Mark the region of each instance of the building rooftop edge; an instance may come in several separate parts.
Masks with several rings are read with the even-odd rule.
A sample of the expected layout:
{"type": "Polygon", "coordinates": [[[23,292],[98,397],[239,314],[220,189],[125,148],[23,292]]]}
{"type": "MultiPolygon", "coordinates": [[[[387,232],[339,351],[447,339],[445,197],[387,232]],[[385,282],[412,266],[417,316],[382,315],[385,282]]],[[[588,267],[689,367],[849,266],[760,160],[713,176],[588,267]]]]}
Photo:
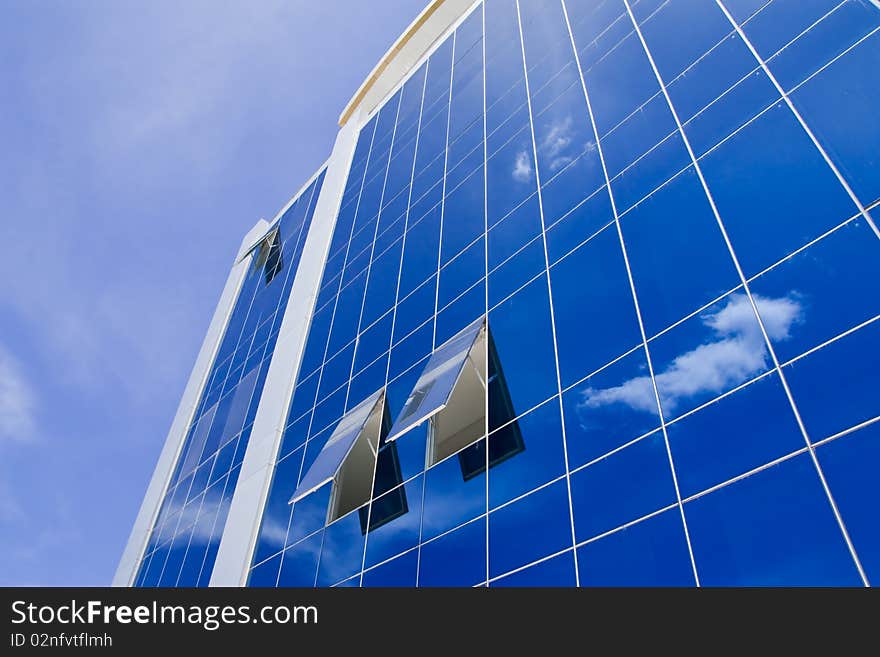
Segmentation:
{"type": "Polygon", "coordinates": [[[413,67],[429,49],[466,10],[474,4],[472,0],[431,0],[428,4],[385,53],[352,97],[340,115],[338,123],[343,127],[357,110],[363,108],[368,115],[413,67]]]}

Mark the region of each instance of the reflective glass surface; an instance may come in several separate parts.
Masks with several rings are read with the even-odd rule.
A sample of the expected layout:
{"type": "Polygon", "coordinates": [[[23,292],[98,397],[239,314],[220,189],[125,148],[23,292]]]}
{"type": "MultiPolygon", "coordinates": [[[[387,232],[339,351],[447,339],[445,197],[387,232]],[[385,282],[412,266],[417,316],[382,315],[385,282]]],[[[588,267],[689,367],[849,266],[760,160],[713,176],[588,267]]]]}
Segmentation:
{"type": "Polygon", "coordinates": [[[323,170],[288,207],[278,221],[245,259],[247,269],[204,386],[152,531],[135,580],[136,586],[206,586],[210,579],[214,563],[268,369],[324,177],[323,170]]]}
{"type": "MultiPolygon", "coordinates": [[[[331,241],[253,559],[252,585],[473,586],[862,584],[879,576],[880,546],[875,528],[880,325],[879,173],[880,8],[864,1],[794,0],[607,0],[603,2],[486,0],[472,8],[362,124],[331,241]],[[380,445],[369,504],[327,525],[328,485],[289,508],[286,504],[346,411],[383,389],[392,421],[404,417],[400,438],[380,445]],[[485,427],[472,443],[436,461],[425,417],[449,398],[449,385],[419,381],[443,357],[446,342],[483,321],[491,338],[485,427]]],[[[201,532],[183,510],[227,483],[205,472],[193,455],[167,513],[189,536],[201,532]],[[200,487],[193,501],[179,487],[200,487]]],[[[221,386],[191,430],[194,444],[223,447],[213,425],[239,422],[243,406],[221,386]]],[[[160,582],[165,561],[190,569],[177,544],[157,542],[148,579],[160,582]]],[[[225,371],[257,390],[261,381],[231,359],[225,371]]],[[[239,452],[219,450],[215,459],[234,470],[239,452]]]]}

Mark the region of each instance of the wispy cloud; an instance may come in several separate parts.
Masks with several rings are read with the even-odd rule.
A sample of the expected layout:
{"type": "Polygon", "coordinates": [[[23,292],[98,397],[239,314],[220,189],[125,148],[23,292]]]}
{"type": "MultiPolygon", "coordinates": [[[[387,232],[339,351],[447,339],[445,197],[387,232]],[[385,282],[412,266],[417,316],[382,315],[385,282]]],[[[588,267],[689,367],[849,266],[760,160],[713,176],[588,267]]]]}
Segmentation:
{"type": "Polygon", "coordinates": [[[549,163],[549,170],[554,171],[561,169],[573,160],[574,156],[568,152],[572,142],[571,134],[573,122],[571,115],[553,123],[538,148],[545,156],[549,163]]]}
{"type": "MultiPolygon", "coordinates": [[[[674,412],[682,401],[705,392],[720,393],[763,371],[769,364],[769,354],[749,300],[744,294],[733,294],[721,310],[701,316],[702,323],[713,330],[716,339],[678,355],[666,369],[655,376],[662,406],[666,413],[674,412]]],[[[642,375],[628,380],[618,386],[598,390],[590,387],[582,392],[582,399],[578,406],[579,411],[584,412],[618,402],[638,411],[656,412],[656,402],[650,376],[642,375]]],[[[789,336],[791,327],[802,318],[802,306],[794,297],[770,298],[755,296],[755,301],[769,336],[775,340],[786,340],[789,336]]]]}
{"type": "Polygon", "coordinates": [[[517,154],[512,174],[512,178],[517,182],[525,183],[530,181],[532,178],[533,171],[530,159],[526,151],[521,151],[517,154]]]}
{"type": "Polygon", "coordinates": [[[6,349],[0,346],[0,440],[27,441],[33,438],[35,430],[35,396],[29,383],[21,371],[20,367],[6,349]]]}

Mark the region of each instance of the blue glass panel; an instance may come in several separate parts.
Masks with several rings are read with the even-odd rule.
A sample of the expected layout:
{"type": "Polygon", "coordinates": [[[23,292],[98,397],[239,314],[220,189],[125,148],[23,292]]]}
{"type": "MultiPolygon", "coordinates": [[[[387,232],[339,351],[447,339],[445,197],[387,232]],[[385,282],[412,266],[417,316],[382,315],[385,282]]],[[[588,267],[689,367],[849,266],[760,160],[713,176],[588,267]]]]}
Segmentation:
{"type": "MultiPolygon", "coordinates": [[[[422,528],[422,541],[427,540],[457,526],[486,511],[486,492],[485,471],[465,480],[462,471],[461,465],[457,456],[452,456],[429,469],[426,474],[422,528]]],[[[484,446],[486,441],[480,441],[477,445],[484,446]]]]}
{"type": "Polygon", "coordinates": [[[779,102],[779,94],[763,70],[757,69],[743,78],[684,123],[683,127],[696,157],[700,157],[757,116],[775,102],[779,102]]]}
{"type": "MultiPolygon", "coordinates": [[[[554,224],[547,229],[546,236],[548,256],[551,264],[556,262],[584,241],[595,234],[610,223],[614,218],[608,193],[606,187],[591,196],[554,224]]],[[[545,220],[547,215],[545,210],[545,220]]]]}
{"type": "Polygon", "coordinates": [[[768,65],[783,88],[789,90],[826,64],[880,24],[880,13],[867,3],[856,0],[851,0],[836,9],[808,31],[769,60],[768,65]]]}
{"type": "MultiPolygon", "coordinates": [[[[581,85],[573,85],[542,114],[534,116],[534,137],[537,149],[539,173],[542,184],[549,181],[565,167],[579,158],[583,160],[574,173],[567,177],[565,187],[568,192],[567,197],[575,196],[569,207],[603,185],[604,179],[581,85]],[[581,190],[579,194],[572,194],[572,185],[581,190]]],[[[556,205],[566,205],[558,201],[556,205]]]]}
{"type": "Polygon", "coordinates": [[[329,394],[347,383],[350,377],[355,344],[352,342],[335,355],[329,358],[324,365],[321,374],[321,381],[319,385],[317,400],[324,400],[329,394]]]}
{"type": "Polygon", "coordinates": [[[366,272],[364,271],[356,277],[352,283],[341,290],[334,315],[333,322],[327,349],[328,354],[334,354],[355,338],[357,332],[366,278],[366,272]]]}
{"type": "MultiPolygon", "coordinates": [[[[405,227],[406,212],[409,200],[408,188],[400,194],[384,209],[380,218],[379,232],[376,237],[373,250],[374,256],[385,253],[403,234],[405,227]]],[[[396,266],[394,286],[396,286],[396,277],[399,266],[399,262],[396,266]]],[[[401,253],[397,244],[397,254],[399,259],[401,253]]]]}
{"type": "Polygon", "coordinates": [[[419,541],[423,490],[423,477],[418,477],[378,498],[373,501],[375,517],[371,517],[371,526],[367,539],[365,567],[370,567],[417,545],[419,541]],[[391,509],[397,512],[388,514],[391,509]],[[380,515],[383,522],[379,525],[380,515]]]}
{"type": "Polygon", "coordinates": [[[320,532],[284,551],[278,583],[278,587],[314,587],[316,574],[323,536],[320,532]]]}
{"type": "Polygon", "coordinates": [[[360,402],[376,391],[382,388],[386,380],[386,372],[388,365],[388,353],[381,357],[376,362],[352,377],[348,392],[348,399],[346,405],[346,410],[350,410],[360,402]]]}
{"type": "Polygon", "coordinates": [[[793,101],[831,158],[844,174],[855,192],[866,206],[880,198],[880,124],[876,119],[876,110],[880,96],[880,34],[875,34],[830,65],[792,94],[793,101]]]}
{"type": "Polygon", "coordinates": [[[880,404],[877,393],[880,388],[880,372],[877,346],[880,342],[880,322],[876,321],[869,325],[784,368],[786,376],[808,433],[814,442],[869,419],[880,415],[880,404]]]}
{"type": "Polygon", "coordinates": [[[479,317],[484,316],[486,312],[485,282],[484,281],[469,290],[446,308],[440,311],[437,316],[436,327],[435,344],[441,344],[449,339],[479,317]]]}
{"type": "Polygon", "coordinates": [[[167,546],[158,549],[151,555],[145,556],[142,562],[141,570],[136,585],[140,587],[153,587],[158,586],[158,581],[167,556],[167,546]]]}
{"type": "Polygon", "coordinates": [[[488,268],[492,270],[541,233],[541,219],[537,195],[533,195],[515,209],[500,222],[491,227],[488,233],[488,268]]]}
{"type": "Polygon", "coordinates": [[[165,587],[176,586],[187,547],[188,537],[187,535],[183,541],[179,535],[171,544],[161,577],[159,579],[158,586],[165,587]]]}
{"type": "Polygon", "coordinates": [[[447,262],[469,244],[485,230],[484,197],[484,184],[483,167],[469,176],[458,188],[448,192],[444,202],[442,238],[442,264],[447,262]]]}
{"type": "Polygon", "coordinates": [[[877,501],[880,497],[877,472],[880,461],[880,423],[875,423],[870,426],[831,442],[817,449],[817,456],[849,534],[869,581],[876,582],[880,576],[880,526],[877,522],[877,501]]]}
{"type": "Polygon", "coordinates": [[[312,421],[312,413],[307,413],[299,419],[289,424],[284,431],[284,437],[281,443],[281,450],[278,454],[279,458],[283,458],[299,447],[303,445],[308,437],[309,427],[312,421]]]}
{"type": "Polygon", "coordinates": [[[760,55],[766,59],[839,4],[839,0],[777,0],[769,2],[742,27],[760,55]]]}
{"type": "Polygon", "coordinates": [[[434,327],[433,322],[428,321],[399,342],[391,351],[389,378],[394,378],[406,371],[412,366],[432,352],[434,327]]]}
{"type": "Polygon", "coordinates": [[[361,320],[361,326],[366,328],[393,306],[394,302],[400,268],[402,241],[398,241],[387,250],[376,256],[370,268],[368,285],[364,301],[363,316],[361,320]]]}
{"type": "Polygon", "coordinates": [[[232,466],[234,457],[238,443],[238,439],[232,439],[223,446],[218,452],[215,463],[214,468],[211,473],[210,484],[213,484],[228,473],[232,466]]]}
{"type": "Polygon", "coordinates": [[[316,405],[312,420],[311,431],[312,436],[325,429],[341,417],[344,412],[344,407],[347,393],[346,386],[344,386],[330,395],[316,405]]]}
{"type": "Polygon", "coordinates": [[[682,497],[687,497],[804,447],[804,441],[780,380],[776,374],[771,374],[685,418],[668,426],[667,430],[682,497]]]}
{"type": "Polygon", "coordinates": [[[622,3],[610,2],[591,3],[575,2],[565,2],[572,32],[582,65],[586,70],[593,65],[624,37],[632,31],[632,23],[622,3]]]}
{"type": "MultiPolygon", "coordinates": [[[[458,59],[460,51],[456,43],[456,61],[453,72],[451,109],[450,107],[450,131],[449,138],[451,142],[465,131],[469,125],[479,117],[483,108],[482,53],[481,43],[472,46],[458,59]]],[[[475,15],[480,16],[478,11],[475,15]]]]}
{"type": "Polygon", "coordinates": [[[491,227],[537,190],[534,172],[534,158],[530,129],[525,127],[487,160],[487,188],[488,222],[491,227]]]}
{"type": "Polygon", "coordinates": [[[699,498],[684,506],[698,573],[702,584],[708,586],[800,585],[857,586],[861,581],[809,456],[804,454],[699,498]]]}
{"type": "Polygon", "coordinates": [[[388,406],[390,417],[395,417],[399,414],[412,391],[418,378],[421,374],[425,363],[427,362],[427,357],[422,361],[405,372],[406,373],[398,377],[389,377],[389,382],[386,391],[386,402],[388,406]]]}
{"type": "Polygon", "coordinates": [[[792,325],[788,333],[775,337],[773,344],[780,362],[784,362],[833,337],[852,327],[876,316],[880,310],[880,295],[877,290],[877,282],[880,278],[880,243],[865,222],[855,220],[752,282],[751,289],[753,294],[768,298],[786,298],[799,309],[797,320],[792,325]]]}
{"type": "Polygon", "coordinates": [[[492,454],[510,444],[521,443],[523,451],[492,465],[489,471],[489,505],[493,508],[525,493],[565,473],[565,460],[558,397],[510,423],[489,436],[489,449],[492,454]]]}
{"type": "Polygon", "coordinates": [[[428,422],[407,432],[406,440],[396,441],[397,457],[400,468],[401,478],[405,481],[425,470],[425,449],[428,438],[428,422]]]}
{"type": "Polygon", "coordinates": [[[304,380],[301,379],[294,391],[288,415],[289,420],[297,420],[313,408],[316,398],[319,374],[315,373],[310,375],[304,380]]]}
{"type": "MultiPolygon", "coordinates": [[[[577,67],[570,54],[565,52],[554,52],[551,56],[546,58],[545,63],[540,63],[534,68],[530,69],[530,84],[532,112],[535,117],[542,115],[544,111],[553,105],[555,101],[571,89],[580,87],[580,80],[578,76],[577,67]],[[555,68],[549,78],[543,76],[555,68]]],[[[568,46],[567,40],[559,39],[554,50],[562,51],[564,46],[568,46]]]]}
{"type": "Polygon", "coordinates": [[[519,415],[555,394],[557,390],[556,372],[549,299],[546,278],[542,275],[489,313],[489,324],[512,406],[512,416],[519,415]]]}
{"type": "Polygon", "coordinates": [[[498,267],[489,275],[488,284],[488,306],[492,308],[511,295],[545,270],[546,264],[543,240],[539,235],[515,255],[498,267]]]}
{"type": "Polygon", "coordinates": [[[664,96],[657,94],[635,113],[602,138],[603,152],[608,169],[609,176],[613,178],[677,130],[674,120],[664,96]]]}
{"type": "Polygon", "coordinates": [[[490,583],[490,587],[572,587],[576,584],[573,552],[569,551],[535,565],[534,565],[490,583]]]}
{"type": "Polygon", "coordinates": [[[663,3],[662,8],[652,14],[640,27],[641,31],[663,80],[669,81],[681,73],[692,63],[723,39],[733,28],[717,5],[699,0],[672,0],[663,3]]]}
{"type": "Polygon", "coordinates": [[[440,231],[441,207],[438,205],[424,218],[412,227],[406,235],[399,293],[401,298],[407,295],[421,283],[432,275],[436,274],[440,231]]]}
{"type": "Polygon", "coordinates": [[[590,466],[571,475],[571,492],[577,541],[582,541],[630,522],[675,502],[676,498],[666,447],[662,433],[658,432],[635,443],[590,466]]]}
{"type": "Polygon", "coordinates": [[[497,576],[570,546],[572,538],[566,482],[562,480],[535,492],[520,500],[493,512],[489,517],[489,563],[490,577],[497,576]],[[522,540],[522,536],[529,536],[528,540],[522,540]]]}
{"type": "MultiPolygon", "coordinates": [[[[492,105],[487,105],[486,116],[487,133],[486,146],[486,153],[490,157],[502,146],[521,130],[529,127],[529,116],[524,79],[521,79],[492,105]]],[[[519,66],[519,74],[523,75],[521,61],[513,63],[519,66]]],[[[520,45],[516,43],[517,50],[520,45]]]]}
{"type": "Polygon", "coordinates": [[[426,108],[422,120],[422,127],[419,134],[419,141],[413,185],[413,198],[417,199],[431,187],[432,181],[439,180],[443,173],[444,159],[443,154],[446,147],[448,120],[448,106],[445,99],[435,108],[426,108]],[[424,170],[425,176],[421,175],[424,170]]]}
{"type": "Polygon", "coordinates": [[[291,522],[287,540],[288,545],[296,542],[324,526],[326,519],[332,486],[326,485],[321,489],[297,502],[293,506],[291,522]]]}
{"type": "Polygon", "coordinates": [[[262,522],[253,562],[259,562],[284,548],[286,541],[291,512],[289,501],[292,492],[295,488],[302,462],[303,450],[298,450],[276,464],[272,482],[262,517],[262,522]]]}
{"type": "Polygon", "coordinates": [[[364,537],[361,530],[361,523],[359,510],[355,510],[330,524],[325,528],[316,584],[320,586],[330,586],[347,578],[361,571],[364,548],[364,537]]]}
{"type": "Polygon", "coordinates": [[[601,233],[554,266],[550,271],[562,383],[565,387],[594,371],[636,345],[641,338],[617,233],[613,226],[601,233]]]}
{"type": "Polygon", "coordinates": [[[486,521],[484,517],[421,547],[419,575],[419,586],[450,586],[465,587],[477,584],[486,580],[486,521]]]}
{"type": "Polygon", "coordinates": [[[425,107],[429,107],[443,97],[449,94],[450,76],[452,61],[452,39],[446,39],[434,52],[429,59],[427,77],[423,103],[425,107]]]}
{"type": "MultiPolygon", "coordinates": [[[[758,321],[748,297],[738,290],[653,340],[649,344],[662,411],[667,419],[671,419],[765,372],[772,367],[772,362],[758,321]]],[[[764,317],[764,325],[771,337],[781,337],[797,319],[797,309],[788,299],[758,298],[756,302],[764,317]]]]}
{"type": "Polygon", "coordinates": [[[415,549],[401,556],[364,573],[362,587],[400,587],[411,588],[416,586],[416,581],[418,562],[418,553],[415,549]]]}
{"type": "Polygon", "coordinates": [[[485,155],[482,147],[483,141],[483,128],[482,121],[475,121],[455,142],[450,144],[447,152],[446,173],[445,182],[447,190],[455,189],[461,183],[484,162],[485,155]]]}
{"type": "Polygon", "coordinates": [[[433,209],[442,199],[444,188],[442,180],[444,173],[444,157],[441,155],[425,169],[423,173],[416,177],[413,187],[408,218],[409,226],[413,227],[433,209]]]}
{"type": "Polygon", "coordinates": [[[768,4],[770,0],[725,0],[725,6],[737,22],[741,23],[745,21],[750,17],[757,12],[764,6],[768,4]]]}
{"type": "Polygon", "coordinates": [[[249,587],[275,587],[277,582],[282,556],[283,555],[279,554],[274,557],[252,569],[248,583],[249,587]]]}
{"type": "Polygon", "coordinates": [[[612,188],[618,213],[622,214],[668,180],[690,165],[691,160],[680,134],[675,132],[648,151],[620,174],[612,180],[612,188]]]}
{"type": "MultiPolygon", "coordinates": [[[[660,88],[638,36],[633,31],[592,68],[584,71],[584,77],[589,94],[599,134],[604,135],[658,92],[660,88]]],[[[584,45],[578,42],[577,45],[580,49],[584,45]]]]}
{"type": "Polygon", "coordinates": [[[550,179],[542,178],[542,204],[545,224],[549,226],[576,208],[579,204],[592,195],[604,184],[604,176],[596,147],[591,141],[585,152],[574,160],[560,168],[550,179]]]}
{"type": "Polygon", "coordinates": [[[388,350],[391,342],[391,328],[393,317],[389,312],[384,317],[362,332],[358,337],[355,357],[352,372],[359,372],[388,350]]]}
{"type": "Polygon", "coordinates": [[[674,508],[630,526],[581,547],[578,551],[578,561],[581,586],[692,586],[695,582],[679,508],[674,508]]]}
{"type": "Polygon", "coordinates": [[[689,168],[622,217],[621,225],[646,333],[649,337],[738,285],[739,278],[707,198],[693,168],[689,168]]]}
{"type": "Polygon", "coordinates": [[[422,324],[433,315],[436,301],[436,278],[432,277],[407,297],[398,302],[394,323],[394,333],[393,340],[395,344],[422,324]]]}
{"type": "Polygon", "coordinates": [[[660,419],[653,387],[651,383],[644,350],[641,346],[638,350],[575,386],[563,394],[563,402],[569,462],[571,467],[582,465],[660,426],[660,419]]]}
{"type": "Polygon", "coordinates": [[[709,186],[740,262],[747,276],[753,275],[855,213],[855,207],[788,108],[780,103],[704,158],[702,165],[709,186]]]}
{"type": "Polygon", "coordinates": [[[444,307],[485,276],[486,258],[484,239],[480,238],[470,245],[450,262],[440,270],[440,279],[437,303],[440,308],[444,307]]]}

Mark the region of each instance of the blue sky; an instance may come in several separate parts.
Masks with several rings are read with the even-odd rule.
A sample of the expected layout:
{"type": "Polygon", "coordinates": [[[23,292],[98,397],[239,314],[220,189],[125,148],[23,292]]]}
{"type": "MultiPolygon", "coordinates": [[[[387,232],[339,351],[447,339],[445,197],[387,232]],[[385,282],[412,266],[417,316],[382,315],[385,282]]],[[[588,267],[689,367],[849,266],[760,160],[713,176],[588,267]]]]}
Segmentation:
{"type": "Polygon", "coordinates": [[[260,217],[270,218],[329,155],[340,111],[377,60],[422,8],[426,0],[384,0],[380,2],[269,0],[247,3],[94,0],[64,3],[7,0],[0,5],[0,186],[0,244],[0,428],[0,585],[109,585],[232,260],[243,235],[260,217]]]}

